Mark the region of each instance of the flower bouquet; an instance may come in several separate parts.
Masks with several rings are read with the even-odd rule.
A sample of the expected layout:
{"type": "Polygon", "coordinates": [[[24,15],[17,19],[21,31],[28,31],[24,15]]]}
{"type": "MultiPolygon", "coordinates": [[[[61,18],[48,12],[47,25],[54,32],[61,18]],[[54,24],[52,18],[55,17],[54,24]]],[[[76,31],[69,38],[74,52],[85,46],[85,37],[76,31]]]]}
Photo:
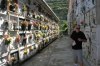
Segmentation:
{"type": "Polygon", "coordinates": [[[9,37],[7,38],[5,38],[5,45],[9,45],[11,42],[11,38],[9,37]]]}
{"type": "Polygon", "coordinates": [[[28,26],[28,22],[26,21],[24,21],[23,23],[22,21],[21,28],[24,32],[25,31],[27,26],[28,26]]]}
{"type": "Polygon", "coordinates": [[[31,46],[29,47],[30,51],[33,51],[33,46],[31,46]]]}
{"type": "Polygon", "coordinates": [[[24,3],[22,10],[23,12],[27,11],[27,8],[25,4],[24,3]]]}
{"type": "Polygon", "coordinates": [[[49,38],[46,38],[45,42],[48,43],[49,42],[49,38]]]}
{"type": "Polygon", "coordinates": [[[45,28],[43,24],[42,27],[43,30],[45,28]]]}
{"type": "Polygon", "coordinates": [[[15,41],[17,43],[21,42],[20,41],[20,35],[17,35],[15,41]]]}
{"type": "Polygon", "coordinates": [[[27,55],[28,52],[26,48],[24,51],[24,55],[27,55]]]}

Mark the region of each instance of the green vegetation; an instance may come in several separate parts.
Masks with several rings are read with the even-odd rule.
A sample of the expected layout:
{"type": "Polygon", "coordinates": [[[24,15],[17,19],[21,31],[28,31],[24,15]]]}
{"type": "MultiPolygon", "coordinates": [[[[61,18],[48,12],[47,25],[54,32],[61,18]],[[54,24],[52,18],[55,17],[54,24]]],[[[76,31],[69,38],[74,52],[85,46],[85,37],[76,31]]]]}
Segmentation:
{"type": "Polygon", "coordinates": [[[61,20],[60,23],[59,22],[61,32],[66,32],[67,30],[67,19],[68,5],[68,0],[46,0],[49,5],[53,10],[59,18],[61,20]]]}
{"type": "Polygon", "coordinates": [[[68,26],[66,20],[62,20],[60,23],[60,32],[63,32],[61,33],[67,34],[68,26]]]}
{"type": "Polygon", "coordinates": [[[61,20],[67,20],[67,13],[68,9],[67,11],[68,7],[68,1],[66,0],[46,0],[49,5],[57,15],[61,20]]]}

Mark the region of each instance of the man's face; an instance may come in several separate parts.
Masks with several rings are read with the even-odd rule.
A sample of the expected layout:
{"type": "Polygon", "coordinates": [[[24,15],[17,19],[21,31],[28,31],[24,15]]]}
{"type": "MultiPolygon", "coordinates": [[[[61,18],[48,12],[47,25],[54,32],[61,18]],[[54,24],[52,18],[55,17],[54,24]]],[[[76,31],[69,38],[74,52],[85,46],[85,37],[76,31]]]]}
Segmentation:
{"type": "Polygon", "coordinates": [[[80,27],[78,26],[76,26],[75,31],[78,32],[80,31],[80,27]]]}

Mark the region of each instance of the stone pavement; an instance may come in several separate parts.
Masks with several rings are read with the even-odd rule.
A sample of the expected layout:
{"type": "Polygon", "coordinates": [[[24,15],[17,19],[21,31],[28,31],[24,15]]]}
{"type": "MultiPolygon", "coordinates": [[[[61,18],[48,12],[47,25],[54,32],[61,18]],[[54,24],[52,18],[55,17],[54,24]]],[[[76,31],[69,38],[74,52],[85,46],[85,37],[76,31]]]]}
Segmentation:
{"type": "Polygon", "coordinates": [[[67,36],[65,37],[61,37],[63,38],[58,39],[54,42],[44,49],[38,54],[27,61],[20,66],[73,66],[73,57],[70,41],[70,40],[67,36]]]}

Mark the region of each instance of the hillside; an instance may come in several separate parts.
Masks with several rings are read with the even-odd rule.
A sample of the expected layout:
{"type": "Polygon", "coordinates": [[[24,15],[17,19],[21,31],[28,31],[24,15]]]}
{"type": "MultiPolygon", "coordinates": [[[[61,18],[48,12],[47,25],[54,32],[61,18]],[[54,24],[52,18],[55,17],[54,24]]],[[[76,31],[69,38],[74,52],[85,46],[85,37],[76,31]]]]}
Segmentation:
{"type": "Polygon", "coordinates": [[[57,15],[61,20],[67,20],[67,14],[68,4],[68,0],[46,0],[49,5],[57,15]]]}

